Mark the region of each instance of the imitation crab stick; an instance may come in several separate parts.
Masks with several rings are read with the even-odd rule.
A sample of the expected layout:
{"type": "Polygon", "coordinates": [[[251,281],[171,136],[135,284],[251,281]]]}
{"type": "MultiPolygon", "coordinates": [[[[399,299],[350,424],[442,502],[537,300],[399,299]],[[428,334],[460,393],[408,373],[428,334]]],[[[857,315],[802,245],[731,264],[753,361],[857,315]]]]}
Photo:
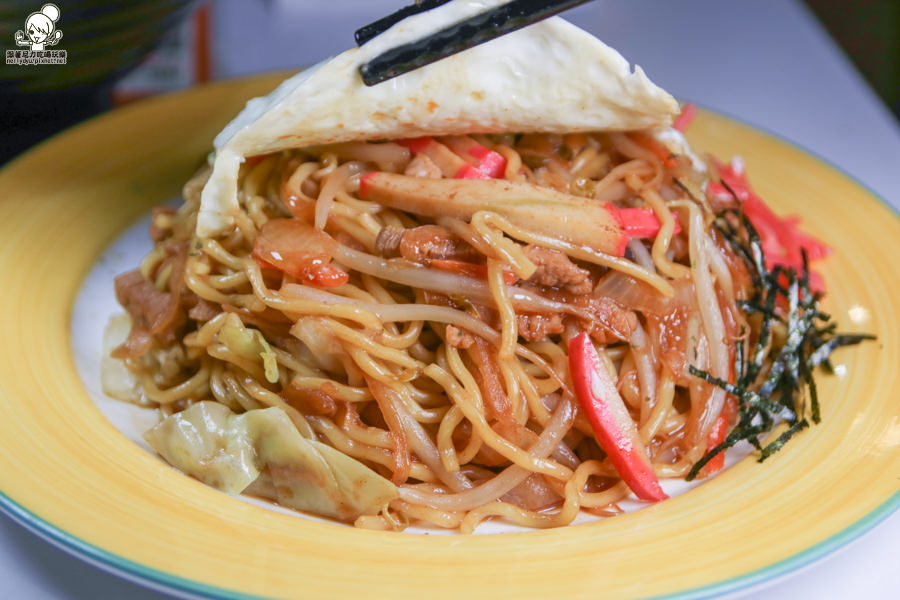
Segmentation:
{"type": "Polygon", "coordinates": [[[478,179],[499,178],[504,174],[506,166],[506,160],[501,154],[486,147],[467,136],[448,136],[444,138],[442,143],[429,136],[401,140],[399,143],[415,153],[427,156],[440,170],[446,178],[478,179]]]}
{"type": "Polygon", "coordinates": [[[610,203],[566,194],[527,183],[516,183],[505,180],[427,179],[383,172],[371,172],[361,178],[359,194],[364,199],[374,201],[389,207],[431,217],[448,216],[468,220],[478,211],[492,211],[504,216],[515,225],[549,235],[559,236],[569,241],[604,253],[622,256],[630,237],[653,237],[659,230],[659,222],[650,209],[621,209],[610,203]]]}
{"type": "Polygon", "coordinates": [[[601,361],[588,333],[583,331],[569,341],[569,353],[570,371],[576,397],[591,426],[597,440],[621,477],[638,498],[651,501],[659,501],[667,498],[659,483],[644,446],[640,439],[637,428],[616,388],[615,381],[601,361]]]}
{"type": "Polygon", "coordinates": [[[423,137],[400,140],[399,143],[415,153],[427,156],[438,168],[444,177],[470,179],[486,179],[490,177],[455,153],[448,147],[430,137],[423,137]]]}
{"type": "MultiPolygon", "coordinates": [[[[615,211],[620,220],[625,231],[629,237],[644,238],[650,238],[655,237],[661,227],[658,219],[652,209],[646,208],[620,208],[615,211]]],[[[680,233],[681,229],[677,213],[673,213],[675,227],[673,233],[676,234],[680,233]]]]}
{"type": "Polygon", "coordinates": [[[462,135],[460,136],[449,136],[442,138],[444,143],[456,154],[469,162],[480,172],[491,178],[500,178],[504,175],[507,163],[506,159],[499,153],[477,142],[469,136],[462,135]]]}
{"type": "Polygon", "coordinates": [[[687,128],[696,116],[697,108],[694,103],[688,103],[683,106],[681,113],[676,117],[672,125],[672,128],[682,132],[687,128]]]}

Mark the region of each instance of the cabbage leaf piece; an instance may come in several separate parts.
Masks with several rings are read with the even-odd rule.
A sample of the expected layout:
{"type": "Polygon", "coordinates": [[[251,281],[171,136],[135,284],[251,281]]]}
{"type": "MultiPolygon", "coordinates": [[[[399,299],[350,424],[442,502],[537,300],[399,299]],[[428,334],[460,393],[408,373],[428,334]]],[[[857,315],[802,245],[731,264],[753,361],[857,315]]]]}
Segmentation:
{"type": "Polygon", "coordinates": [[[238,416],[224,405],[214,402],[200,402],[163,420],[144,435],[147,442],[171,465],[209,485],[231,494],[247,491],[270,498],[285,506],[347,521],[365,514],[377,514],[385,504],[398,495],[396,486],[360,462],[322,443],[304,438],[280,408],[254,409],[238,416]]]}
{"type": "Polygon", "coordinates": [[[139,379],[125,365],[123,361],[116,359],[111,356],[112,351],[127,340],[132,326],[132,321],[128,314],[122,313],[111,317],[104,332],[102,345],[101,366],[100,370],[102,390],[105,394],[121,401],[137,404],[143,404],[143,394],[139,379]]]}

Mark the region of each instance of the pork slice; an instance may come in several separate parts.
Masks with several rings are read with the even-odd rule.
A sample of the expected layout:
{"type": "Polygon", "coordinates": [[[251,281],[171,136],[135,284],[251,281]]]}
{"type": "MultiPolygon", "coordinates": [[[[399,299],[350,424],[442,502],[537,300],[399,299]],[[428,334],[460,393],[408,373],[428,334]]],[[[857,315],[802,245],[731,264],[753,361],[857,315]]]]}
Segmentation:
{"type": "Polygon", "coordinates": [[[565,289],[575,294],[589,294],[593,287],[590,271],[575,264],[563,253],[555,250],[533,245],[528,245],[523,248],[525,254],[538,268],[528,280],[529,283],[565,289]]]}
{"type": "Polygon", "coordinates": [[[472,247],[443,227],[435,225],[423,225],[418,227],[407,229],[390,226],[383,227],[376,238],[376,251],[383,256],[390,257],[401,256],[409,261],[425,264],[430,260],[455,260],[474,263],[483,263],[483,256],[472,247]]]}
{"type": "Polygon", "coordinates": [[[580,325],[599,343],[605,345],[614,343],[618,341],[629,341],[638,324],[638,319],[636,313],[623,307],[609,297],[579,296],[573,300],[578,305],[586,309],[591,315],[591,320],[579,319],[580,325]]]}
{"type": "Polygon", "coordinates": [[[474,336],[470,333],[449,324],[446,327],[446,342],[451,346],[456,348],[465,349],[470,348],[475,341],[474,336]]]}
{"type": "Polygon", "coordinates": [[[558,313],[522,313],[516,315],[517,328],[519,336],[530,342],[542,339],[548,335],[562,333],[564,329],[563,316],[558,313]]]}

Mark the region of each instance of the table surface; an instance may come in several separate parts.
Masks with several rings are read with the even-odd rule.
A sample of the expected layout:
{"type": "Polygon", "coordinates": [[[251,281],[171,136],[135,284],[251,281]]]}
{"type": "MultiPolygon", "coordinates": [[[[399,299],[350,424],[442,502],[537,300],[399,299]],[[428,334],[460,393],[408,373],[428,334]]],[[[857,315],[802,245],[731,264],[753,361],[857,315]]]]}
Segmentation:
{"type": "MultiPolygon", "coordinates": [[[[601,38],[646,71],[654,81],[681,99],[690,100],[768,131],[806,149],[837,166],[900,211],[900,125],[799,0],[682,0],[676,3],[665,0],[598,0],[567,13],[566,17],[601,38]]],[[[406,3],[386,0],[312,2],[220,0],[214,4],[215,70],[221,78],[312,63],[343,50],[352,43],[352,30],[406,3]]],[[[69,599],[126,598],[137,600],[159,600],[173,596],[120,579],[59,550],[2,514],[0,518],[0,598],[69,599]]],[[[893,515],[849,545],[814,564],[757,589],[744,590],[732,597],[749,599],[838,598],[900,598],[900,572],[895,563],[900,550],[900,513],[893,515]]]]}

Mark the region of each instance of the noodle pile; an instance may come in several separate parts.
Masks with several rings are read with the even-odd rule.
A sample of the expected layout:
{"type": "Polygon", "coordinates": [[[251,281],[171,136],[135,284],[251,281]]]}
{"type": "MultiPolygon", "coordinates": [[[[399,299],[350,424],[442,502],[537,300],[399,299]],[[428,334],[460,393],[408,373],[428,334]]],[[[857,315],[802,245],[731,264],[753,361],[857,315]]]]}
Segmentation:
{"type": "Polygon", "coordinates": [[[646,143],[647,133],[488,135],[433,139],[448,148],[475,141],[506,159],[502,179],[622,208],[651,210],[659,230],[643,239],[631,235],[622,256],[574,241],[585,225],[569,221],[556,233],[530,226],[489,205],[464,218],[439,203],[422,214],[364,198],[359,183],[370,172],[408,174],[429,183],[442,176],[434,161],[395,142],[352,143],[283,152],[250,159],[242,167],[239,191],[240,210],[232,230],[213,239],[198,239],[194,233],[205,171],[186,184],[182,207],[155,209],[150,232],[155,245],[136,271],[118,277],[117,295],[133,321],[128,339],[113,352],[140,381],[140,401],[168,417],[202,401],[215,401],[237,414],[274,407],[283,410],[301,436],[335,448],[396,485],[398,494],[376,512],[351,518],[359,527],[401,530],[412,522],[468,532],[494,516],[531,528],[569,525],[580,512],[613,516],[630,491],[598,443],[573,393],[566,345],[577,333],[589,332],[630,413],[658,477],[683,478],[708,449],[711,429],[735,421],[736,403],[724,390],[689,374],[689,365],[727,381],[737,347],[754,341],[758,326],[737,307],[752,285],[746,270],[711,224],[715,216],[702,191],[706,175],[688,156],[662,156],[646,143]]]}

